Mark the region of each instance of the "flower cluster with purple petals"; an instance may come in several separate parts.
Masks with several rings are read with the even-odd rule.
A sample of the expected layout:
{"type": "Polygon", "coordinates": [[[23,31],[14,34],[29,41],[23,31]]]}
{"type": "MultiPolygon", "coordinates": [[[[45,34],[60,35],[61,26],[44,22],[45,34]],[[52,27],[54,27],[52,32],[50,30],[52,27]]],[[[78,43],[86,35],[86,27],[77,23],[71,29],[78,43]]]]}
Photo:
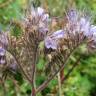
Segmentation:
{"type": "MultiPolygon", "coordinates": [[[[66,16],[68,20],[66,26],[62,29],[55,32],[53,32],[53,34],[49,36],[47,36],[45,40],[45,44],[46,48],[50,49],[49,48],[55,49],[59,48],[57,47],[58,45],[58,40],[61,38],[65,38],[67,34],[67,38],[68,36],[68,35],[76,37],[78,35],[76,34],[81,34],[82,32],[83,36],[83,37],[90,38],[94,41],[96,41],[96,26],[91,24],[90,19],[89,18],[88,20],[86,16],[80,16],[80,14],[75,10],[70,10],[66,15],[66,16]]],[[[76,39],[75,37],[74,39],[76,39]]]]}
{"type": "Polygon", "coordinates": [[[45,40],[45,47],[49,49],[49,48],[56,49],[58,48],[58,41],[60,38],[64,38],[64,31],[63,30],[59,30],[55,32],[51,35],[46,37],[45,40]]]}
{"type": "Polygon", "coordinates": [[[78,33],[82,32],[86,37],[92,37],[93,35],[93,38],[96,32],[96,26],[92,24],[91,25],[91,20],[86,17],[88,16],[80,16],[80,14],[75,10],[70,10],[68,13],[67,18],[68,16],[68,26],[70,26],[70,29],[73,29],[73,30],[69,30],[74,33],[78,32],[78,33]],[[71,28],[71,27],[72,27],[73,28],[71,28]]]}
{"type": "Polygon", "coordinates": [[[38,33],[37,32],[38,35],[38,39],[40,35],[41,37],[41,41],[43,37],[43,40],[46,35],[48,31],[48,26],[49,18],[49,14],[47,12],[46,13],[44,9],[40,7],[36,8],[32,7],[31,10],[30,15],[27,16],[29,17],[25,18],[25,26],[26,26],[30,27],[29,26],[33,29],[35,29],[38,33]]]}

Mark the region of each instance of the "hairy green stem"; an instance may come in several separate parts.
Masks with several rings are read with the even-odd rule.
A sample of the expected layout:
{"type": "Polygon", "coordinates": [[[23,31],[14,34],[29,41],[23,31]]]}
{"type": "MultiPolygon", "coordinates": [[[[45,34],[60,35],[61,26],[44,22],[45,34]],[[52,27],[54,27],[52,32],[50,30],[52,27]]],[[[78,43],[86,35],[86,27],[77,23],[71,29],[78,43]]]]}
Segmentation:
{"type": "Polygon", "coordinates": [[[58,78],[58,84],[59,92],[59,96],[63,96],[62,95],[61,83],[60,72],[57,74],[58,78]]]}
{"type": "Polygon", "coordinates": [[[34,57],[33,61],[34,59],[32,66],[32,96],[36,96],[36,85],[35,80],[36,82],[35,78],[36,80],[35,76],[36,78],[36,69],[37,57],[38,51],[38,47],[37,45],[34,51],[34,57]]]}

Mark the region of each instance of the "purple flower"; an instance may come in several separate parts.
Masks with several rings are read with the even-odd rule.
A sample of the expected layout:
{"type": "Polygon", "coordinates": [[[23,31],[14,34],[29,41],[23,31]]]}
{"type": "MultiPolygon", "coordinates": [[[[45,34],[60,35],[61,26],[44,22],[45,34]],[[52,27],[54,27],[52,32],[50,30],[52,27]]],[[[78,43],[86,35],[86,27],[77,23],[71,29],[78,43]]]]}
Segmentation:
{"type": "Polygon", "coordinates": [[[80,21],[80,31],[84,33],[85,36],[90,37],[92,36],[95,31],[96,33],[96,26],[90,24],[89,20],[85,19],[86,18],[81,18],[80,21]]]}
{"type": "Polygon", "coordinates": [[[76,10],[70,10],[68,13],[68,21],[69,19],[68,24],[68,28],[70,29],[67,29],[71,31],[68,33],[76,34],[77,32],[80,33],[78,32],[83,32],[84,35],[88,37],[91,36],[92,36],[93,32],[96,28],[95,28],[91,25],[90,20],[85,17],[80,17],[79,14],[80,16],[79,12],[78,14],[76,10]]]}
{"type": "Polygon", "coordinates": [[[91,24],[90,32],[92,33],[92,37],[95,42],[96,40],[96,26],[92,25],[91,24]]]}
{"type": "Polygon", "coordinates": [[[64,37],[64,31],[63,30],[59,30],[55,32],[50,36],[47,36],[45,39],[45,47],[49,49],[49,48],[56,49],[57,49],[58,45],[58,41],[59,39],[64,37]]]}
{"type": "Polygon", "coordinates": [[[0,64],[5,64],[5,60],[4,55],[5,57],[5,52],[6,52],[4,48],[0,47],[0,64]]]}
{"type": "Polygon", "coordinates": [[[91,35],[90,30],[90,21],[85,18],[82,17],[80,20],[80,31],[84,33],[85,36],[90,36],[91,35]]]}
{"type": "Polygon", "coordinates": [[[96,32],[94,32],[93,35],[93,40],[96,41],[96,32]]]}
{"type": "Polygon", "coordinates": [[[5,64],[5,59],[2,59],[1,57],[0,64],[5,64]]]}
{"type": "Polygon", "coordinates": [[[4,48],[0,47],[0,56],[4,56],[6,51],[5,50],[4,48]]]}
{"type": "MultiPolygon", "coordinates": [[[[32,20],[31,27],[32,25],[34,26],[32,27],[37,26],[37,29],[39,33],[37,34],[40,34],[39,36],[41,36],[42,33],[42,35],[45,36],[46,32],[48,32],[48,28],[49,18],[49,14],[46,13],[44,9],[40,7],[36,8],[33,8],[33,6],[31,12],[32,20]]],[[[26,22],[25,26],[26,24],[30,24],[30,23],[27,19],[25,22],[26,22]]],[[[43,36],[43,40],[44,40],[44,38],[43,36]]],[[[37,37],[40,38],[41,38],[41,37],[37,37]]]]}
{"type": "Polygon", "coordinates": [[[9,67],[14,70],[17,70],[18,68],[16,61],[12,59],[10,63],[11,63],[9,67]]]}
{"type": "Polygon", "coordinates": [[[42,17],[42,21],[48,21],[49,19],[49,14],[45,13],[47,14],[44,14],[42,17]]]}
{"type": "Polygon", "coordinates": [[[32,19],[36,18],[34,19],[38,21],[39,18],[41,20],[39,21],[44,21],[48,20],[49,16],[50,15],[46,13],[44,9],[40,7],[36,8],[33,8],[32,6],[31,11],[31,16],[35,18],[32,19]]]}
{"type": "Polygon", "coordinates": [[[68,18],[69,22],[73,23],[77,23],[76,22],[78,18],[78,15],[76,10],[72,9],[74,10],[70,10],[67,15],[68,15],[68,18]]]}
{"type": "Polygon", "coordinates": [[[7,38],[8,33],[2,33],[4,32],[0,33],[0,41],[3,45],[4,43],[4,46],[7,46],[8,44],[8,36],[7,38]]]}
{"type": "Polygon", "coordinates": [[[65,37],[64,36],[64,31],[63,30],[59,30],[55,32],[52,34],[52,37],[57,39],[65,37]]]}
{"type": "Polygon", "coordinates": [[[49,37],[48,36],[45,40],[45,46],[47,49],[52,48],[53,49],[57,49],[57,42],[51,38],[49,37]]]}
{"type": "Polygon", "coordinates": [[[44,9],[40,7],[38,7],[37,9],[37,13],[40,17],[41,16],[44,14],[44,9]]]}
{"type": "Polygon", "coordinates": [[[40,7],[36,8],[32,7],[31,9],[31,13],[32,17],[36,17],[38,16],[41,17],[44,13],[45,15],[45,13],[44,9],[40,7]]]}
{"type": "Polygon", "coordinates": [[[90,32],[92,35],[95,31],[96,34],[96,26],[92,25],[90,27],[90,32]]]}
{"type": "Polygon", "coordinates": [[[43,35],[44,35],[44,38],[47,34],[48,30],[48,28],[41,28],[43,27],[39,28],[39,32],[43,35]]]}

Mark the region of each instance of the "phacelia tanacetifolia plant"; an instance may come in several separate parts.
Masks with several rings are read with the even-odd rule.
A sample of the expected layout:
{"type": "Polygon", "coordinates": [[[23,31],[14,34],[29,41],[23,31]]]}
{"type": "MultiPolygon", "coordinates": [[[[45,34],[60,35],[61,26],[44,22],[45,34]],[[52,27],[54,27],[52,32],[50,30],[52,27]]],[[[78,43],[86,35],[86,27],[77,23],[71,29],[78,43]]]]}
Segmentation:
{"type": "Polygon", "coordinates": [[[81,13],[74,9],[68,11],[62,19],[62,22],[60,26],[57,24],[53,32],[53,27],[56,22],[54,21],[58,21],[61,20],[61,18],[57,19],[56,17],[51,17],[44,9],[40,7],[36,8],[32,7],[31,9],[24,18],[24,19],[19,22],[22,29],[20,36],[19,35],[17,39],[16,37],[9,34],[9,32],[6,33],[2,32],[0,34],[0,63],[1,65],[5,63],[7,64],[9,58],[5,58],[11,56],[14,60],[15,64],[17,64],[21,71],[23,75],[28,81],[32,86],[32,96],[36,96],[36,94],[44,89],[49,83],[60,71],[64,69],[70,57],[76,50],[78,48],[84,44],[85,46],[86,44],[86,49],[95,49],[96,45],[96,26],[91,23],[91,18],[81,13]],[[37,68],[38,60],[42,54],[46,58],[50,58],[45,60],[48,62],[44,65],[43,69],[44,74],[47,74],[46,78],[44,82],[39,86],[36,86],[36,79],[37,75],[36,73],[38,69],[37,68]],[[40,46],[41,42],[42,44],[42,49],[40,46]]]}

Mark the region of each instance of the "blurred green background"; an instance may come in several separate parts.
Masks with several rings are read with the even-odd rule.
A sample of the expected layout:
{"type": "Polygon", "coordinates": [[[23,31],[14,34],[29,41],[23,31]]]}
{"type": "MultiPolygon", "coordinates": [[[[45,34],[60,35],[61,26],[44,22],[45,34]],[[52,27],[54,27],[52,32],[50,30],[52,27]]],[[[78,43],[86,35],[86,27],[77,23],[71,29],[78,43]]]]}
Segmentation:
{"type": "MultiPolygon", "coordinates": [[[[71,74],[69,78],[62,84],[62,93],[65,94],[61,96],[96,96],[96,54],[94,53],[95,54],[86,55],[82,56],[82,58],[79,63],[79,67],[78,65],[71,74]]],[[[29,1],[27,0],[0,0],[0,27],[1,29],[6,30],[6,28],[9,24],[12,19],[19,20],[21,20],[23,17],[27,8],[29,7],[29,1]]],[[[27,81],[22,80],[22,76],[17,74],[16,80],[19,82],[19,86],[18,86],[16,81],[12,80],[10,80],[10,78],[6,80],[5,87],[6,85],[6,90],[5,90],[7,94],[6,96],[30,96],[31,91],[31,87],[27,82],[27,81]],[[13,86],[15,85],[16,87],[13,86]]],[[[68,0],[33,0],[35,6],[39,6],[41,5],[46,7],[52,16],[63,16],[64,12],[66,8],[67,7],[71,8],[70,4],[69,4],[68,0]]],[[[72,1],[76,3],[76,7],[81,10],[85,10],[91,15],[95,25],[96,18],[95,13],[96,15],[96,0],[73,0],[75,1],[72,1]]],[[[45,88],[42,92],[37,94],[37,96],[59,96],[57,88],[58,84],[56,77],[55,79],[51,81],[47,88],[45,88]]],[[[39,61],[38,68],[39,72],[40,72],[45,62],[42,58],[39,61]]],[[[37,83],[38,85],[41,84],[44,80],[44,76],[40,77],[39,75],[37,79],[37,83]]],[[[0,96],[4,96],[2,95],[5,94],[3,90],[2,85],[0,87],[0,96]]],[[[14,27],[12,28],[16,29],[14,31],[15,33],[13,34],[18,35],[19,33],[18,28],[14,27]]],[[[71,64],[76,58],[73,56],[72,55],[69,66],[71,66],[71,64]]],[[[66,68],[65,73],[66,73],[68,68],[66,68]]]]}

